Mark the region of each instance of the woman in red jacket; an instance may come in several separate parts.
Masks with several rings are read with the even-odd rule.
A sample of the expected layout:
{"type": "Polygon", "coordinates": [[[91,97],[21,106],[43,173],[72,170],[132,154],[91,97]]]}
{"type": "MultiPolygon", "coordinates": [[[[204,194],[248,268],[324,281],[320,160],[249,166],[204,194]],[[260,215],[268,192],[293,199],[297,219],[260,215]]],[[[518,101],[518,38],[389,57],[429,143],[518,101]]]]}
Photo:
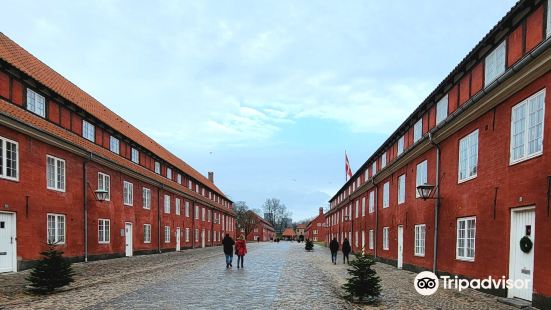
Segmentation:
{"type": "Polygon", "coordinates": [[[238,270],[240,268],[239,266],[241,263],[241,268],[243,268],[244,257],[247,252],[246,243],[245,239],[243,235],[241,235],[238,239],[235,245],[236,254],[238,258],[237,265],[238,270]]]}

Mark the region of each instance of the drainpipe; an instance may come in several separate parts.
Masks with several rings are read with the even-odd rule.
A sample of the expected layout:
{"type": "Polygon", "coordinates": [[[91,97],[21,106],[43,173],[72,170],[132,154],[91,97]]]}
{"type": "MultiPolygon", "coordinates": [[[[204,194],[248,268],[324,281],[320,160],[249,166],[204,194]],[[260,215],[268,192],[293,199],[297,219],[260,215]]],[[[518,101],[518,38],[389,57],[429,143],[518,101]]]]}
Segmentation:
{"type": "Polygon", "coordinates": [[[433,141],[432,133],[429,133],[429,140],[432,145],[436,148],[436,179],[435,183],[436,193],[436,197],[434,217],[434,243],[433,248],[434,246],[433,257],[433,273],[437,273],[438,242],[438,225],[439,219],[440,197],[440,189],[439,185],[440,177],[440,145],[433,141]]]}
{"type": "Polygon", "coordinates": [[[195,247],[195,241],[196,237],[195,232],[195,201],[192,201],[192,249],[196,248],[195,247]]]}
{"type": "Polygon", "coordinates": [[[83,181],[84,179],[83,187],[83,195],[84,203],[83,201],[84,215],[84,261],[88,263],[88,203],[87,199],[88,185],[87,170],[87,166],[88,162],[92,159],[92,153],[89,153],[87,158],[84,160],[83,167],[83,181]]]}
{"type": "Polygon", "coordinates": [[[158,229],[158,236],[157,241],[158,249],[157,249],[159,254],[162,253],[161,248],[161,224],[160,201],[161,192],[160,191],[163,186],[161,183],[158,188],[157,186],[157,205],[158,229]]]}
{"type": "Polygon", "coordinates": [[[375,187],[374,200],[374,205],[376,221],[376,225],[374,235],[374,257],[377,258],[378,238],[378,205],[377,207],[378,199],[378,186],[375,182],[373,176],[372,178],[372,182],[374,189],[375,187]]]}

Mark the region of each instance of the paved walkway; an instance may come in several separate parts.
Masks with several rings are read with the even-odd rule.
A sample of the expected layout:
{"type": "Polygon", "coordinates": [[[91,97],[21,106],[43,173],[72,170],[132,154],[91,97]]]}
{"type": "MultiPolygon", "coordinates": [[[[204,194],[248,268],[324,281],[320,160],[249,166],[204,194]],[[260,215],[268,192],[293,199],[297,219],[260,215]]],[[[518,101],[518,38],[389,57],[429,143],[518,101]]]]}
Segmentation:
{"type": "MultiPolygon", "coordinates": [[[[305,252],[303,243],[280,242],[282,243],[250,243],[244,269],[237,269],[235,260],[233,269],[226,270],[221,247],[183,251],[178,253],[169,253],[75,264],[74,267],[78,274],[75,282],[65,291],[43,297],[23,293],[24,279],[28,272],[0,275],[0,308],[31,309],[122,309],[222,309],[357,309],[362,307],[350,304],[340,298],[340,286],[347,276],[345,266],[341,264],[335,266],[330,263],[330,256],[326,248],[316,246],[314,252],[305,252]]],[[[469,290],[461,293],[441,290],[433,296],[423,297],[417,294],[412,285],[415,274],[399,270],[385,264],[377,264],[376,268],[382,279],[383,293],[380,309],[511,309],[496,302],[496,297],[469,290]]]]}

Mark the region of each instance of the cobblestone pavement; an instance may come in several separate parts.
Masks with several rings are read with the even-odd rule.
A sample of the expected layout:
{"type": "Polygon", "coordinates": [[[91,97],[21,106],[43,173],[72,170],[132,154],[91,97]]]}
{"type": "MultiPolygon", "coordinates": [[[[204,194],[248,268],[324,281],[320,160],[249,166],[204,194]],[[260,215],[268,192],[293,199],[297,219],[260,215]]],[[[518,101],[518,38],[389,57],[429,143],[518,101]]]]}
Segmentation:
{"type": "MultiPolygon", "coordinates": [[[[29,271],[0,275],[0,309],[83,309],[149,309],[153,308],[172,309],[215,309],[228,308],[251,309],[362,309],[341,299],[340,286],[347,276],[345,264],[332,265],[327,248],[316,246],[314,252],[305,252],[303,243],[280,242],[276,243],[248,244],[249,252],[245,258],[245,269],[237,269],[236,259],[232,270],[226,270],[222,249],[218,247],[152,255],[75,264],[74,268],[78,275],[75,282],[64,291],[43,297],[24,293],[24,278],[29,271]]],[[[497,302],[495,297],[471,290],[461,292],[440,290],[434,296],[424,297],[417,294],[412,285],[415,274],[383,264],[377,264],[376,268],[382,280],[383,294],[378,309],[512,309],[497,302]]],[[[370,305],[363,308],[371,309],[370,305]]]]}

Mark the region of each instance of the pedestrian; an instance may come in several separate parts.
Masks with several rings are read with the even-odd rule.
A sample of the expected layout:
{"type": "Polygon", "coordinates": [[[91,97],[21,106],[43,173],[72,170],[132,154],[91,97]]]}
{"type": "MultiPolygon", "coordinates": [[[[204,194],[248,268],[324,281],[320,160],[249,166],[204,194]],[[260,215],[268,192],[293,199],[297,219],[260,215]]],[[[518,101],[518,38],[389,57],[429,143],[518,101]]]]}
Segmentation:
{"type": "Polygon", "coordinates": [[[240,266],[239,266],[241,263],[241,268],[244,268],[243,264],[244,262],[244,257],[247,252],[246,243],[244,236],[245,235],[241,235],[238,239],[235,245],[235,252],[238,258],[237,263],[237,267],[239,270],[240,266]]]}
{"type": "Polygon", "coordinates": [[[343,259],[343,264],[345,264],[345,260],[349,265],[349,253],[351,252],[351,248],[349,240],[346,238],[345,238],[342,245],[343,259]]]}
{"type": "Polygon", "coordinates": [[[235,243],[233,239],[228,235],[230,234],[226,234],[222,242],[225,255],[226,259],[226,268],[228,268],[232,267],[233,251],[233,246],[235,243]]]}
{"type": "Polygon", "coordinates": [[[329,246],[331,253],[333,265],[334,263],[336,266],[337,255],[339,248],[339,244],[337,240],[337,238],[332,238],[334,239],[330,242],[330,246],[329,246]]]}

